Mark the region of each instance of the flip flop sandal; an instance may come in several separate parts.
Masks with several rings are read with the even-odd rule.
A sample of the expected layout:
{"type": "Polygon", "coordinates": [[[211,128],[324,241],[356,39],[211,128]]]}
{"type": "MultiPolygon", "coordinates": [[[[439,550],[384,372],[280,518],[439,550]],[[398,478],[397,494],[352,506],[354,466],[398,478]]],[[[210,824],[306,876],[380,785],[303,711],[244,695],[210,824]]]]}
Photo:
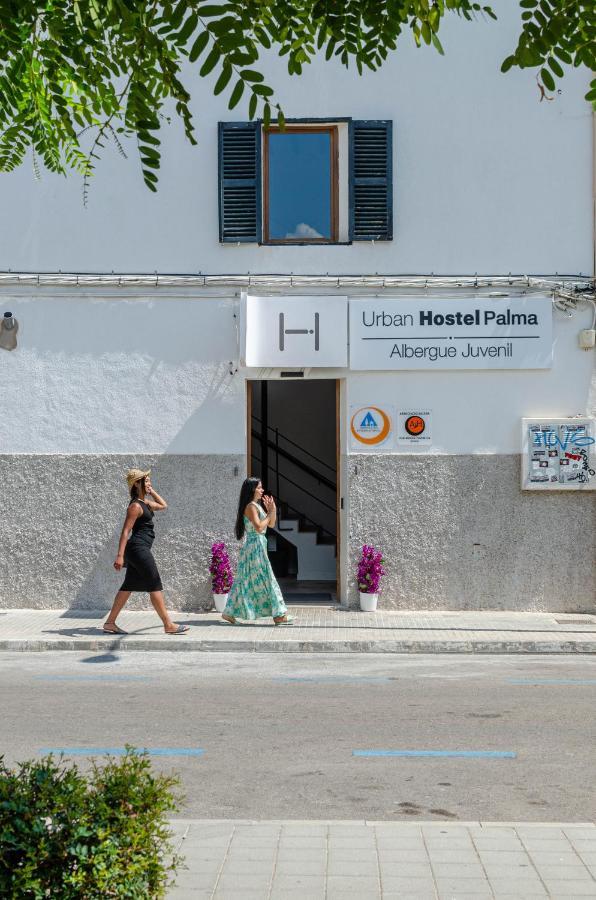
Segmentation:
{"type": "Polygon", "coordinates": [[[294,621],[292,617],[284,616],[278,618],[274,618],[274,623],[277,627],[277,625],[293,625],[294,621]]]}
{"type": "Polygon", "coordinates": [[[125,635],[129,633],[120,628],[116,625],[105,625],[104,623],[102,631],[107,634],[118,635],[125,635]]]}
{"type": "Polygon", "coordinates": [[[178,635],[187,633],[190,629],[189,626],[185,625],[178,625],[175,631],[171,632],[165,632],[166,634],[173,635],[178,635]]]}
{"type": "Polygon", "coordinates": [[[226,615],[227,614],[222,614],[222,619],[232,625],[236,624],[236,621],[234,617],[226,615]]]}

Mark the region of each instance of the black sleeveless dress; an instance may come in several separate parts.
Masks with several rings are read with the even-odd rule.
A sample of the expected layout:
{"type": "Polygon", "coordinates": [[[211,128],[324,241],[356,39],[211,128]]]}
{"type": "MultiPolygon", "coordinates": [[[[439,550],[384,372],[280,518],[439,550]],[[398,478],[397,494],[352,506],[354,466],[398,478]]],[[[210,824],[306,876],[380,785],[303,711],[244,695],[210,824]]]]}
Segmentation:
{"type": "Polygon", "coordinates": [[[120,591],[145,592],[161,591],[163,587],[157,566],[151,550],[155,535],[153,522],[154,514],[144,501],[134,500],[143,508],[143,514],[136,519],[126,546],[124,557],[124,565],[127,571],[120,591]]]}

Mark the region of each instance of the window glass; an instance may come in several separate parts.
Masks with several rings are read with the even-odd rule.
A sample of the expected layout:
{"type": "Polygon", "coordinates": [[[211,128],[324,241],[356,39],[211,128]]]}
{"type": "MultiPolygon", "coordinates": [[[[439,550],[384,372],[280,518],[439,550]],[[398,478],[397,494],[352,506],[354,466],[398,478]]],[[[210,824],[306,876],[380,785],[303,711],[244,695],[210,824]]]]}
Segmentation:
{"type": "Polygon", "coordinates": [[[327,131],[268,133],[268,210],[269,226],[268,240],[332,240],[331,132],[327,131]]]}

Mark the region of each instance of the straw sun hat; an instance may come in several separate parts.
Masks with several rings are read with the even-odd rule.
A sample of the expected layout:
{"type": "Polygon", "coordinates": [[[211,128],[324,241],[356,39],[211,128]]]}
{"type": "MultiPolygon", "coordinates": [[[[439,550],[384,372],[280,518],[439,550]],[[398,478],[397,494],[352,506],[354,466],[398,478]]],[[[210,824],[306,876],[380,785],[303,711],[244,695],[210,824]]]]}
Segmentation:
{"type": "Polygon", "coordinates": [[[144,471],[136,468],[128,469],[126,476],[128,487],[130,490],[134,484],[138,481],[150,474],[151,470],[144,471]]]}

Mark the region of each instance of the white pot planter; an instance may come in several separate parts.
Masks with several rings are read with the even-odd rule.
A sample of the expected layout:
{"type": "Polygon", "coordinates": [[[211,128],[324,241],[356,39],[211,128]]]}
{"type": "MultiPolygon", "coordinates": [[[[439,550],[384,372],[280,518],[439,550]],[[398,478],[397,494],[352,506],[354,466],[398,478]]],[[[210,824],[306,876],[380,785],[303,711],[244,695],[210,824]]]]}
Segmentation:
{"type": "Polygon", "coordinates": [[[221,594],[213,593],[213,597],[215,608],[218,612],[223,612],[225,608],[228,598],[228,594],[226,593],[221,594]]]}
{"type": "Polygon", "coordinates": [[[376,611],[377,607],[378,597],[378,593],[365,593],[359,592],[360,603],[360,607],[362,611],[369,612],[376,611]]]}

